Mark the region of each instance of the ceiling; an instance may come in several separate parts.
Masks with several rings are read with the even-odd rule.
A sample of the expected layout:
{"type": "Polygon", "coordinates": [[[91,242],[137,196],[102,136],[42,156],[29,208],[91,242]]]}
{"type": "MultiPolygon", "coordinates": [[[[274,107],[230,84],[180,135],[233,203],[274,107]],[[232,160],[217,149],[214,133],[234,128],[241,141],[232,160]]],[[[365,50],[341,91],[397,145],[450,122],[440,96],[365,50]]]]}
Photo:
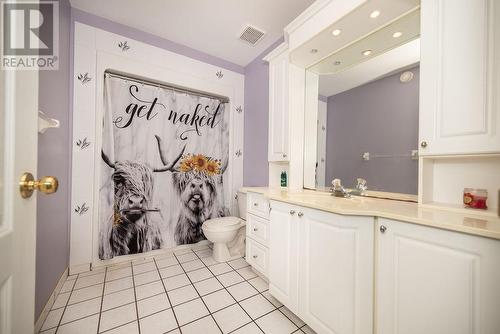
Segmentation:
{"type": "Polygon", "coordinates": [[[328,74],[320,75],[319,80],[319,94],[326,97],[334,95],[351,89],[404,69],[411,68],[418,64],[420,60],[420,38],[411,41],[403,45],[394,48],[390,50],[344,70],[333,74],[328,74]]]}
{"type": "Polygon", "coordinates": [[[299,66],[309,67],[319,62],[330,55],[357,41],[364,39],[374,32],[397,21],[402,17],[416,10],[420,7],[420,0],[367,0],[357,8],[330,25],[321,32],[298,48],[292,51],[290,56],[293,63],[299,66]],[[341,33],[335,37],[333,32],[338,29],[341,33]],[[372,18],[371,15],[377,11],[378,15],[372,18]]]}
{"type": "Polygon", "coordinates": [[[237,0],[149,0],[145,1],[135,0],[70,0],[72,7],[158,36],[242,66],[246,66],[267,48],[282,36],[284,27],[315,1],[313,0],[253,0],[249,1],[237,0]],[[250,24],[267,33],[254,47],[239,40],[239,36],[246,24],[250,24]]]}
{"type": "Polygon", "coordinates": [[[391,50],[420,37],[420,10],[416,10],[400,18],[388,25],[377,30],[361,39],[358,40],[333,53],[314,65],[307,69],[318,74],[332,74],[340,72],[357,65],[369,59],[385,53],[391,50]],[[392,37],[397,32],[399,37],[392,37]],[[365,55],[368,50],[370,53],[365,55]]]}

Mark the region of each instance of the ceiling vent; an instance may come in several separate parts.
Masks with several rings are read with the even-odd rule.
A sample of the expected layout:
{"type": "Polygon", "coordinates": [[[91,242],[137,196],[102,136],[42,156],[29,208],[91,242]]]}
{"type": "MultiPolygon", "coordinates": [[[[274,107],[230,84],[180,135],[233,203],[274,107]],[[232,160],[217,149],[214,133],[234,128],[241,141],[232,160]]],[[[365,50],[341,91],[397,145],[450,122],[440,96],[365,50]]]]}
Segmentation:
{"type": "Polygon", "coordinates": [[[262,31],[252,26],[248,25],[244,29],[239,38],[241,40],[251,45],[256,45],[259,40],[261,40],[265,33],[262,31]]]}

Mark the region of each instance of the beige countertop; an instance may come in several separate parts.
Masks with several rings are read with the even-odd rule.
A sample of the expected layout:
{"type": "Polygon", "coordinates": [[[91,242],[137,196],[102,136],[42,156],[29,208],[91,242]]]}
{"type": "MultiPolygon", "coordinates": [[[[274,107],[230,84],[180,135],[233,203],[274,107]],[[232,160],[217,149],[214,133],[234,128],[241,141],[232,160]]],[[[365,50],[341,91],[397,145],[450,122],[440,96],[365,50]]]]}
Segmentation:
{"type": "Polygon", "coordinates": [[[332,196],[325,192],[309,190],[292,191],[262,187],[245,187],[240,191],[259,193],[270,199],[329,212],[347,215],[356,215],[380,217],[423,225],[475,235],[492,238],[500,240],[500,217],[487,215],[480,212],[465,210],[460,211],[428,207],[409,202],[364,197],[340,198],[332,196]]]}

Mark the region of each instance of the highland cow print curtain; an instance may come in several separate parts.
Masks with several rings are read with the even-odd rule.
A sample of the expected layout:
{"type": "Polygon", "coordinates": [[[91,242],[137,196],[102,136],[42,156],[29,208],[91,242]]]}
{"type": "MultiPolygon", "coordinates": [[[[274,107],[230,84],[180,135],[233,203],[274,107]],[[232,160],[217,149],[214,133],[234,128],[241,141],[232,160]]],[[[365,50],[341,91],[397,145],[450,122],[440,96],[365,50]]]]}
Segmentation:
{"type": "Polygon", "coordinates": [[[101,162],[99,222],[100,226],[99,249],[99,259],[108,259],[115,256],[138,253],[185,244],[195,243],[205,239],[201,226],[205,220],[226,215],[228,210],[224,206],[224,175],[228,162],[229,140],[229,116],[223,103],[215,98],[202,97],[112,76],[105,75],[105,103],[101,162]]]}

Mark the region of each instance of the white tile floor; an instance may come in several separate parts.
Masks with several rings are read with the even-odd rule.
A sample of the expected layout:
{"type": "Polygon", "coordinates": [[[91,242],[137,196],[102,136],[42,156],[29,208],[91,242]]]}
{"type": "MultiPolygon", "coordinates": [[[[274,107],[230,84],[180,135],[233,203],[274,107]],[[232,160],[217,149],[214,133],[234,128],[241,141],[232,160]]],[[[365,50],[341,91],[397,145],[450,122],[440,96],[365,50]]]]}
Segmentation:
{"type": "Polygon", "coordinates": [[[243,258],[225,263],[217,263],[212,257],[212,251],[207,245],[160,255],[154,258],[98,269],[90,272],[68,277],[43,325],[40,333],[85,334],[94,333],[147,334],[168,333],[199,334],[224,333],[252,334],[257,333],[281,334],[296,333],[314,333],[308,326],[268,293],[268,284],[254,273],[243,258]]]}

